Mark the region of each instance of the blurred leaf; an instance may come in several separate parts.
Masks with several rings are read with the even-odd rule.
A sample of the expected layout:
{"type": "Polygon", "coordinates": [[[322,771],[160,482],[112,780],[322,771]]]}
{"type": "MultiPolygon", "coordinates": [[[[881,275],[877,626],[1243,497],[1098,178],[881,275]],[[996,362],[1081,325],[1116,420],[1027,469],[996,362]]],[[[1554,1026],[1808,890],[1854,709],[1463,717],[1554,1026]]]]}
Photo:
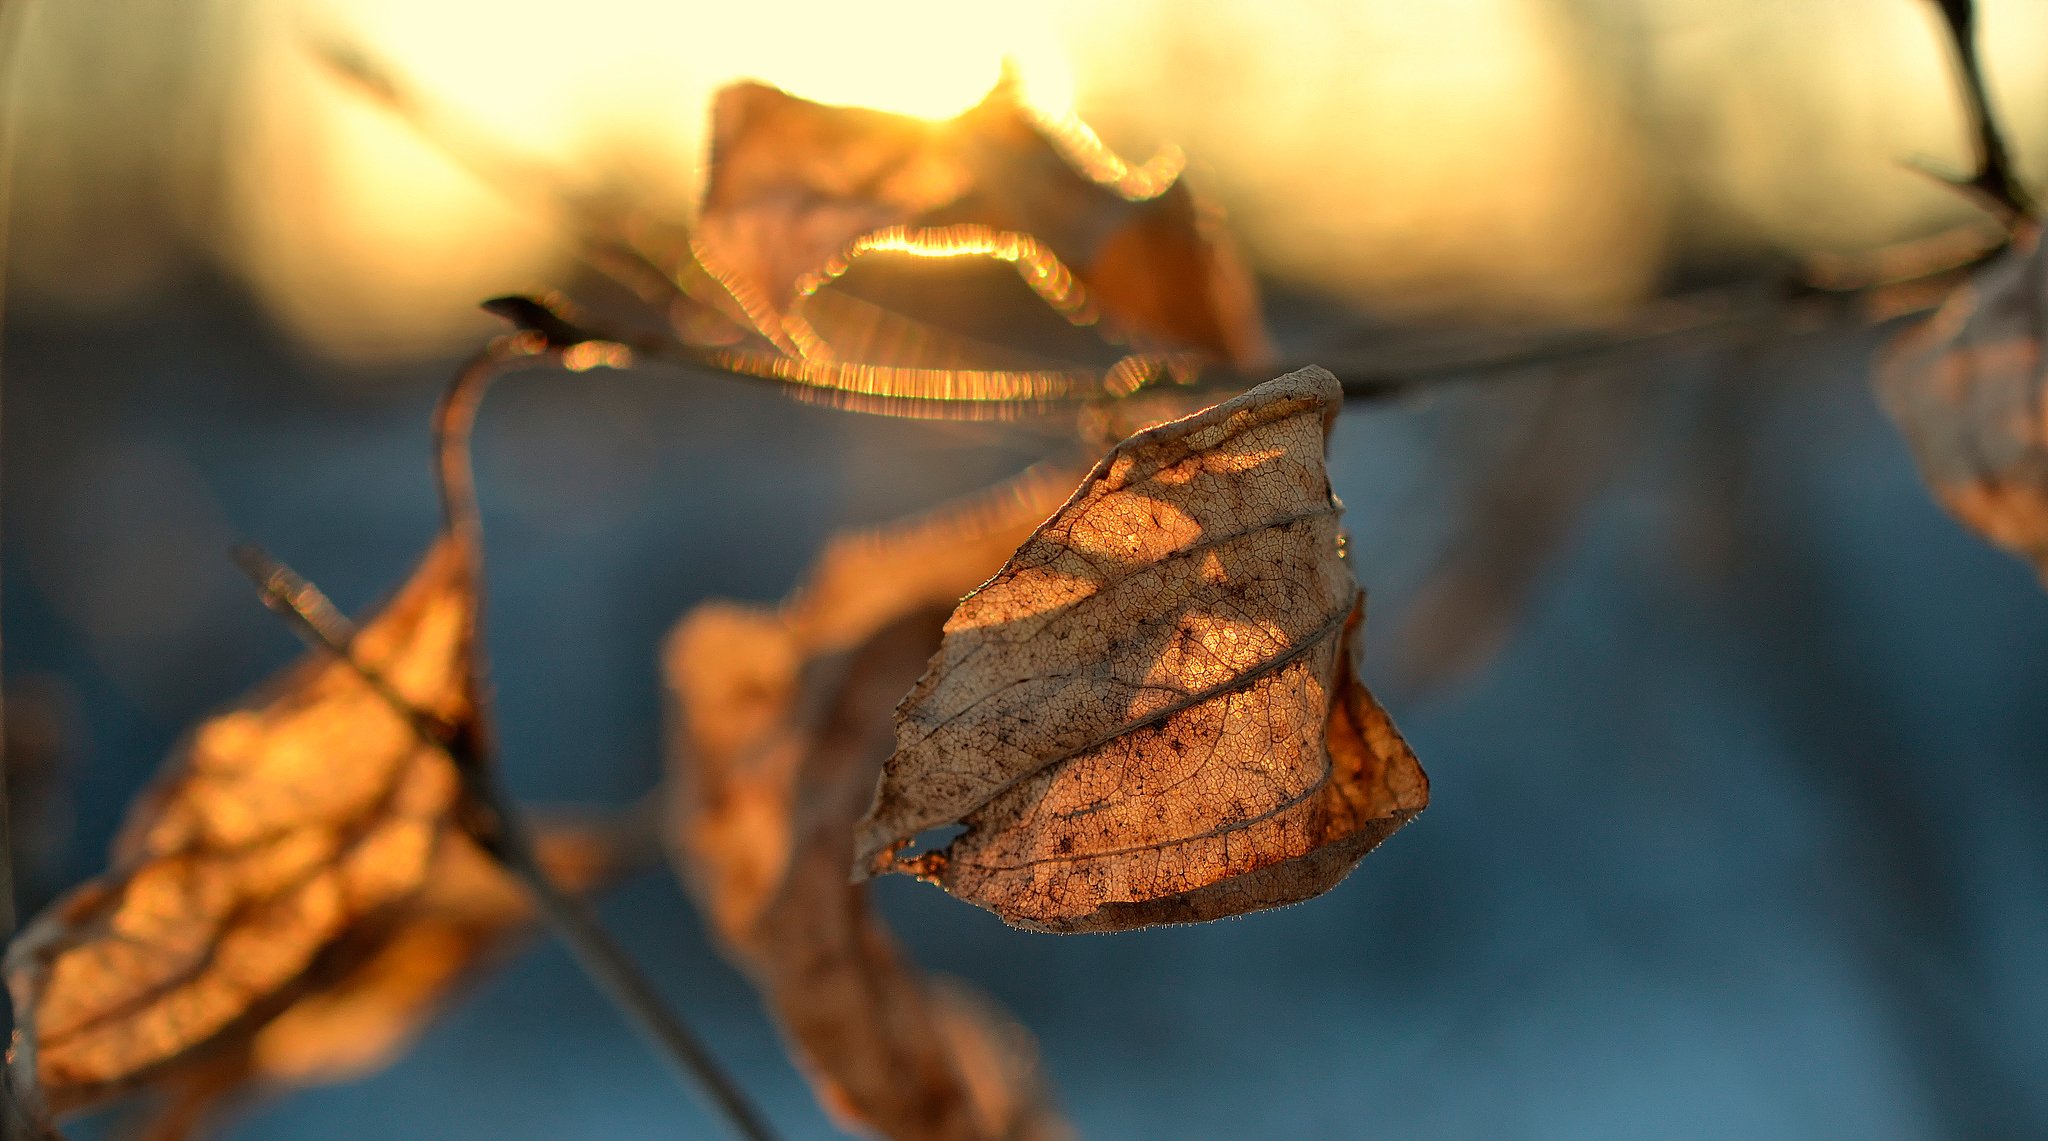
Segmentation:
{"type": "MultiPolygon", "coordinates": [[[[50,1109],[59,1113],[101,1101],[211,1051],[240,1044],[302,995],[327,955],[421,890],[459,789],[453,765],[349,665],[317,650],[239,706],[202,722],[130,813],[106,874],[72,892],[31,923],[8,950],[5,969],[21,1027],[32,1034],[36,1074],[50,1109]]],[[[474,716],[466,685],[474,630],[473,551],[459,540],[444,538],[433,547],[405,586],[353,640],[354,655],[413,708],[452,727],[474,716]]],[[[14,1064],[27,1059],[18,1029],[14,1064]]]]}
{"type": "Polygon", "coordinates": [[[904,957],[846,872],[855,821],[867,803],[891,738],[889,711],[937,647],[944,616],[1056,505],[1068,479],[1033,474],[971,504],[831,543],[805,585],[778,610],[708,602],[687,616],[670,639],[665,661],[676,713],[671,840],[680,870],[729,952],[760,986],[825,1106],[845,1127],[901,1139],[1057,1138],[1067,1135],[1042,1085],[1030,1036],[984,1000],[922,976],[904,957]]]}
{"type": "Polygon", "coordinates": [[[1115,930],[1160,923],[1201,921],[1299,901],[1329,889],[1379,842],[1426,805],[1427,781],[1390,721],[1352,673],[1363,599],[1345,559],[1323,449],[1343,396],[1333,376],[1309,368],[1267,383],[1231,401],[1127,439],[1100,462],[1068,503],[1025,541],[1000,572],[952,613],[938,657],[897,712],[896,747],[858,834],[857,865],[863,872],[914,871],[1018,926],[1053,931],[1115,930]],[[957,823],[967,830],[942,849],[905,860],[897,854],[925,831],[957,823]]]}
{"type": "Polygon", "coordinates": [[[1253,279],[1225,237],[1218,213],[1181,184],[1178,151],[1134,168],[1116,156],[1082,123],[1036,114],[1021,102],[1008,76],[981,105],[947,122],[812,103],[753,82],[726,87],[715,102],[709,177],[695,229],[613,184],[526,158],[421,94],[358,45],[317,36],[310,47],[328,70],[514,200],[536,203],[562,220],[577,254],[596,275],[545,311],[641,352],[774,381],[798,398],[893,415],[978,418],[1127,393],[1167,378],[1185,382],[1207,359],[1254,366],[1270,355],[1253,279]],[[877,252],[898,264],[881,301],[831,286],[858,261],[877,252]],[[991,270],[1011,288],[987,294],[988,282],[975,268],[991,270]],[[1107,339],[1090,330],[1105,315],[1107,339]]]}
{"type": "Polygon", "coordinates": [[[2035,229],[2015,240],[2013,248],[1981,269],[1932,316],[1897,339],[1882,360],[1876,377],[1880,397],[1905,437],[1933,494],[1946,508],[1989,541],[2025,559],[2048,579],[2048,365],[2042,351],[2048,333],[2048,256],[2035,229]]]}
{"type": "MultiPolygon", "coordinates": [[[[513,951],[536,917],[524,888],[465,836],[453,830],[442,838],[422,890],[399,905],[354,926],[324,955],[307,988],[282,1013],[258,1029],[166,1077],[161,1100],[141,1132],[152,1141],[166,1141],[207,1135],[229,1109],[257,1098],[305,1087],[351,1081],[382,1069],[400,1057],[455,998],[486,969],[513,951]]],[[[622,860],[611,826],[555,824],[538,837],[540,859],[555,882],[570,890],[585,890],[617,873],[622,860]]]]}
{"type": "Polygon", "coordinates": [[[1095,306],[1122,332],[1159,349],[1189,349],[1243,365],[1261,363],[1268,351],[1252,280],[1205,210],[1177,178],[1179,161],[1130,168],[1077,123],[1054,123],[1026,108],[1008,77],[981,104],[944,123],[865,109],[819,105],[753,82],[727,87],[715,101],[709,178],[695,242],[700,262],[724,283],[761,333],[795,356],[830,358],[803,314],[804,300],[863,255],[881,250],[1007,260],[1052,307],[1084,322],[1095,306]]]}
{"type": "Polygon", "coordinates": [[[1426,481],[1439,513],[1441,489],[1462,487],[1462,501],[1453,507],[1459,524],[1400,621],[1395,638],[1400,681],[1416,688],[1434,688],[1467,678],[1489,664],[1508,643],[1543,575],[1562,552],[1586,507],[1606,486],[1632,440],[1644,430],[1637,416],[1647,388],[1632,374],[1562,373],[1520,393],[1492,392],[1472,416],[1492,421],[1470,435],[1491,436],[1484,428],[1507,426],[1508,442],[1456,436],[1436,448],[1437,471],[1426,481]]]}

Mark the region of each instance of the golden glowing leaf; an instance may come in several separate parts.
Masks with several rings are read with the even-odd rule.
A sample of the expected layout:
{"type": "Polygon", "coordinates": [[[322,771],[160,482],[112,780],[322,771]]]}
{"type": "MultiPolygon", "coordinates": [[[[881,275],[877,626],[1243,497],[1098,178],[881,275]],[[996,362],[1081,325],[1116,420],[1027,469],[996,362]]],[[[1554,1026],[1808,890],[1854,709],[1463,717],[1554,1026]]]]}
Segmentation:
{"type": "Polygon", "coordinates": [[[923,977],[904,957],[845,872],[854,821],[866,804],[890,740],[889,710],[926,664],[950,606],[985,577],[1054,505],[1065,481],[1028,477],[995,498],[874,533],[838,539],[825,552],[806,587],[777,611],[712,602],[688,615],[670,640],[665,661],[676,714],[672,840],[681,871],[728,951],[760,986],[825,1106],[846,1127],[900,1139],[1056,1138],[1067,1135],[1040,1083],[1030,1037],[983,1001],[923,977]]]}
{"type": "Polygon", "coordinates": [[[1017,926],[1054,931],[1114,930],[1159,923],[1200,921],[1298,901],[1331,888],[1365,853],[1426,805],[1427,781],[1390,721],[1352,672],[1363,601],[1344,556],[1323,451],[1342,393],[1328,372],[1306,368],[1228,402],[1129,438],[1103,459],[1066,504],[1026,540],[999,573],[953,611],[937,658],[897,712],[896,745],[857,837],[858,869],[916,871],[1017,926]],[[942,849],[903,861],[897,854],[926,830],[957,824],[966,830],[942,849]]]}
{"type": "MultiPolygon", "coordinates": [[[[295,1001],[262,1027],[167,1075],[146,1135],[163,1140],[198,1135],[236,1105],[296,1088],[350,1081],[381,1069],[399,1057],[466,986],[516,947],[535,915],[522,886],[457,830],[442,839],[422,890],[395,907],[353,926],[324,956],[295,1001]]],[[[558,886],[582,891],[613,874],[619,861],[608,830],[559,825],[543,831],[537,841],[540,860],[558,886]]]]}
{"type": "Polygon", "coordinates": [[[1957,290],[1935,314],[1894,342],[1878,372],[1879,394],[1908,441],[1930,490],[1951,512],[1991,542],[2022,557],[2048,580],[2048,361],[2042,350],[2048,335],[2048,254],[2037,227],[1957,290]]]}
{"type": "Polygon", "coordinates": [[[879,111],[818,105],[757,83],[723,89],[715,104],[709,177],[694,243],[698,261],[723,284],[760,333],[796,359],[825,362],[835,351],[806,315],[804,302],[860,258],[874,254],[986,258],[1009,264],[1046,304],[1075,322],[1103,315],[1117,330],[1159,349],[1187,349],[1242,365],[1257,364],[1269,353],[1250,276],[1178,175],[1178,155],[1136,169],[1121,162],[1081,124],[1054,122],[1025,107],[1008,79],[976,108],[939,123],[879,111]]]}
{"type": "MultiPolygon", "coordinates": [[[[199,724],[153,788],[132,809],[106,874],[69,894],[26,928],[6,954],[7,981],[23,1026],[32,1028],[37,1077],[52,1111],[64,1112],[118,1093],[183,1061],[252,1033],[295,1000],[322,959],[357,928],[412,897],[426,880],[458,786],[453,766],[349,666],[317,651],[240,705],[199,724]]],[[[474,628],[473,553],[456,539],[443,539],[431,550],[408,583],[356,637],[353,652],[415,708],[453,725],[473,715],[466,682],[474,628]]]]}

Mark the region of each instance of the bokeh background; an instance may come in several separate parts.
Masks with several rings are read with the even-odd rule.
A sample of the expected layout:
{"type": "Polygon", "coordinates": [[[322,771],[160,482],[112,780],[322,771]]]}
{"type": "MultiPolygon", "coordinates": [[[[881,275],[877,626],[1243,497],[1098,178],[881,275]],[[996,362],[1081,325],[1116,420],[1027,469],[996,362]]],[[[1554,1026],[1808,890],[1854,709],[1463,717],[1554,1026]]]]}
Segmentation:
{"type": "MultiPolygon", "coordinates": [[[[1387,328],[1566,327],[1613,319],[1653,296],[1968,225],[1971,209],[1902,162],[1964,168],[1962,118],[1931,7],[1920,0],[1449,0],[1427,5],[1306,0],[1006,4],[453,0],[330,2],[83,0],[16,5],[8,105],[15,150],[4,352],[4,667],[28,907],[96,871],[123,809],[183,728],[297,652],[224,555],[252,537],[356,607],[393,585],[433,530],[426,413],[451,364],[493,328],[474,301],[569,275],[558,220],[466,173],[311,62],[308,35],[346,35],[508,147],[686,220],[701,176],[706,99],[724,81],[759,77],[810,97],[943,117],[974,103],[1011,59],[1040,106],[1077,112],[1128,153],[1178,143],[1259,269],[1282,346],[1301,352],[1387,328]]],[[[1866,387],[1881,332],[1843,327],[1641,351],[1600,369],[1493,376],[1347,412],[1334,440],[1335,476],[1372,606],[1367,669],[1434,779],[1434,806],[1325,899],[1236,922],[1109,937],[1030,936],[907,880],[879,886],[883,907],[921,960],[990,989],[1036,1031],[1063,1102],[1087,1137],[2012,1137],[2048,1134],[2048,599],[2027,569],[1969,537],[1932,506],[1866,387]],[[1534,454],[1507,496],[1470,473],[1534,454]]],[[[1058,426],[904,422],[791,403],[761,386],[670,369],[513,379],[491,399],[478,448],[491,556],[489,632],[510,784],[529,801],[630,804],[660,777],[659,639],[702,598],[776,599],[828,534],[968,491],[1030,462],[1058,426]]],[[[237,1136],[520,1138],[695,1136],[710,1125],[551,945],[494,976],[389,1072],[262,1108],[237,1136]]],[[[744,982],[713,953],[671,878],[652,871],[607,896],[604,914],[792,1137],[832,1135],[744,982]]],[[[2048,1],[1982,4],[1992,90],[2034,186],[2048,173],[2048,1]]]]}

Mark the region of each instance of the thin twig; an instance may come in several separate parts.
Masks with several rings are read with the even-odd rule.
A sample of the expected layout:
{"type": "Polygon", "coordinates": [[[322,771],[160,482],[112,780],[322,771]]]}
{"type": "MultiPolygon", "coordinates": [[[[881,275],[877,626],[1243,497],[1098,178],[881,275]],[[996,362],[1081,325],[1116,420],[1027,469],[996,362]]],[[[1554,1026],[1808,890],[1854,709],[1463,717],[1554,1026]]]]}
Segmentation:
{"type": "Polygon", "coordinates": [[[2037,203],[2017,178],[2003,133],[1992,108],[1977,46],[1975,5],[1972,0],[1934,0],[1942,15],[1958,72],[1976,169],[1966,178],[1935,176],[1970,195],[1999,218],[2009,228],[2040,218],[2037,203]]]}
{"type": "Polygon", "coordinates": [[[264,605],[285,619],[303,640],[330,653],[350,667],[378,698],[403,719],[420,739],[445,752],[453,751],[457,732],[447,721],[410,703],[380,672],[364,664],[352,652],[357,629],[316,586],[254,544],[242,543],[233,548],[230,556],[257,587],[264,605]]]}
{"type": "MultiPolygon", "coordinates": [[[[694,1083],[737,1137],[763,1141],[774,1136],[761,1115],[580,899],[556,886],[539,863],[528,828],[499,781],[482,652],[471,653],[467,686],[472,716],[448,744],[472,805],[479,810],[464,822],[475,840],[529,886],[541,912],[590,977],[687,1081],[694,1083]]],[[[481,556],[482,530],[470,457],[475,416],[492,381],[513,365],[541,356],[558,362],[578,345],[524,332],[494,340],[452,380],[434,414],[436,473],[447,533],[469,548],[471,586],[478,603],[470,609],[472,626],[482,608],[481,556]]],[[[470,642],[479,644],[473,627],[470,642]]]]}
{"type": "MultiPolygon", "coordinates": [[[[1617,325],[1586,331],[1545,334],[1487,352],[1436,352],[1412,355],[1405,361],[1383,347],[1363,354],[1377,359],[1358,360],[1353,354],[1334,356],[1326,365],[1343,383],[1347,401],[1367,403],[1399,398],[1447,382],[1511,376],[1537,370],[1594,366],[1656,347],[1714,339],[1754,323],[1779,318],[1787,308],[1803,305],[1813,310],[1840,308],[1833,298],[1789,299],[1783,286],[1765,290],[1749,285],[1705,290],[1652,303],[1617,325]]],[[[1305,358],[1301,363],[1323,363],[1305,358]]]]}
{"type": "MultiPolygon", "coordinates": [[[[472,716],[448,744],[472,805],[479,810],[464,822],[476,842],[528,885],[541,912],[590,977],[676,1069],[710,1101],[736,1136],[763,1141],[774,1136],[763,1118],[699,1040],[673,1011],[582,900],[556,886],[539,863],[528,828],[498,780],[483,653],[472,653],[467,681],[472,716]]],[[[556,360],[582,342],[563,344],[558,339],[526,332],[495,339],[456,374],[434,414],[436,472],[446,531],[471,551],[469,570],[477,603],[470,609],[472,625],[482,607],[481,559],[482,529],[474,483],[471,444],[476,414],[492,381],[510,367],[538,356],[556,360]]],[[[472,628],[470,644],[479,644],[472,628]]]]}
{"type": "MultiPolygon", "coordinates": [[[[527,887],[541,915],[591,979],[683,1078],[703,1095],[735,1136],[751,1141],[767,1141],[774,1136],[761,1115],[578,896],[559,889],[539,863],[528,826],[497,778],[494,741],[481,653],[472,654],[465,683],[472,715],[455,725],[415,708],[387,681],[353,654],[354,628],[316,587],[261,551],[247,546],[236,549],[237,560],[258,586],[267,605],[286,617],[303,638],[344,662],[428,744],[448,756],[462,780],[465,808],[459,822],[479,845],[527,887]]],[[[481,609],[482,585],[476,571],[480,559],[481,529],[470,456],[470,436],[483,395],[496,377],[525,360],[559,357],[573,346],[530,331],[494,339],[457,373],[436,410],[434,420],[436,482],[440,492],[446,532],[469,550],[470,589],[476,595],[468,641],[476,645],[475,614],[481,609]]]]}
{"type": "Polygon", "coordinates": [[[696,1086],[723,1116],[734,1135],[751,1141],[767,1141],[773,1137],[764,1121],[697,1038],[685,1026],[580,898],[559,888],[540,865],[524,821],[495,778],[484,735],[465,731],[413,706],[381,673],[354,654],[355,629],[314,585],[252,545],[236,547],[235,560],[255,582],[266,605],[287,619],[300,637],[348,666],[374,693],[409,724],[421,741],[445,754],[461,777],[465,796],[474,810],[463,820],[473,839],[527,887],[546,923],[570,948],[579,965],[688,1081],[696,1086]]]}
{"type": "MultiPolygon", "coordinates": [[[[1198,397],[1239,392],[1277,374],[1314,363],[1331,370],[1343,386],[1347,402],[1370,403],[1399,399],[1442,384],[1513,377],[1564,366],[1589,367],[1658,347],[1709,341],[1764,324],[1837,320],[1880,287],[1852,292],[1823,289],[1795,281],[1767,288],[1750,285],[1702,290],[1649,305],[1621,324],[1596,330],[1542,334],[1477,352],[1468,347],[1403,352],[1399,346],[1339,347],[1278,364],[1256,375],[1218,364],[1207,365],[1177,386],[1198,397]]],[[[725,368],[678,341],[614,330],[558,299],[505,296],[486,301],[483,307],[553,344],[568,346],[587,341],[619,342],[644,359],[758,379],[759,375],[725,368]]],[[[901,398],[888,412],[915,412],[917,407],[942,416],[968,402],[901,398]]],[[[1114,397],[1100,389],[1038,404],[1040,409],[1069,408],[1114,397]]],[[[1944,262],[1934,274],[1946,276],[1959,268],[1944,262]]],[[[1881,288],[1902,284],[1888,281],[1881,288]]]]}
{"type": "MultiPolygon", "coordinates": [[[[1793,332],[1858,318],[1880,323],[1925,311],[1938,302],[1940,285],[1956,280],[2004,248],[2004,243],[1988,243],[1929,259],[1920,250],[1880,251],[1873,258],[1899,262],[1867,280],[1857,280],[1839,263],[1825,263],[1818,275],[1790,274],[1671,296],[1646,305],[1618,323],[1595,329],[1510,336],[1489,333],[1495,344],[1475,351],[1470,337],[1464,344],[1418,351],[1398,345],[1346,345],[1304,354],[1254,374],[1216,362],[1189,365],[1182,376],[1147,387],[1180,388],[1194,395],[1232,395],[1282,372],[1312,364],[1328,368],[1342,384],[1347,402],[1370,403],[1399,399],[1442,384],[1508,379],[1558,367],[1597,367],[1656,348],[1709,343],[1767,326],[1793,332]]],[[[865,399],[850,390],[784,379],[734,353],[706,352],[675,337],[621,331],[557,298],[541,299],[516,295],[490,299],[484,307],[556,346],[599,340],[623,345],[640,358],[770,384],[800,399],[836,398],[840,406],[883,414],[951,418],[987,415],[994,399],[962,397],[879,396],[865,399]]],[[[1009,403],[1026,411],[1071,409],[1127,395],[1104,383],[1106,373],[1075,369],[1057,395],[1009,403]]]]}

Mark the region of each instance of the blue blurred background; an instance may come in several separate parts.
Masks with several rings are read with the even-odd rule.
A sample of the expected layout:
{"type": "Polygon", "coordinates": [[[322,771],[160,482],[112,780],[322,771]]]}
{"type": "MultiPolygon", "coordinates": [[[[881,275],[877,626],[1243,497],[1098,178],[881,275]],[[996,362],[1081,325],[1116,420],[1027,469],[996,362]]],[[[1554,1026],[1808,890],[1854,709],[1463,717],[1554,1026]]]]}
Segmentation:
{"type": "MultiPolygon", "coordinates": [[[[1403,671],[1448,629],[1426,604],[1466,530],[1539,509],[1510,497],[1483,510],[1444,469],[1499,454],[1557,376],[1496,377],[1346,411],[1332,454],[1370,607],[1366,670],[1433,778],[1433,806],[1329,896],[1283,911],[1195,928],[1073,939],[1023,933],[909,880],[879,884],[881,906],[922,963],[977,981],[1036,1031],[1062,1102],[1086,1137],[2011,1137],[2048,1135],[2048,607],[2030,570],[1970,537],[1931,504],[1865,380],[1879,334],[1850,329],[1646,353],[1571,381],[1599,408],[1600,473],[1549,543],[1519,548],[1498,653],[1466,652],[1457,671],[1403,671]]],[[[500,263],[480,280],[377,277],[448,253],[385,240],[374,265],[322,260],[325,238],[248,239],[260,211],[318,219],[334,202],[307,173],[264,208],[220,190],[260,160],[236,150],[234,103],[194,79],[222,59],[276,67],[228,4],[212,4],[203,31],[148,44],[148,21],[105,41],[54,9],[37,28],[48,87],[109,75],[98,121],[26,103],[5,358],[3,627],[11,713],[54,759],[30,791],[29,906],[96,871],[122,810],[184,728],[296,654],[224,555],[233,540],[257,539],[353,609],[389,589],[432,534],[426,417],[439,382],[480,329],[465,300],[546,280],[547,261],[500,263]],[[215,129],[123,150],[164,103],[215,129]]],[[[670,623],[704,597],[779,598],[828,534],[977,488],[1031,461],[1060,428],[885,420],[797,404],[742,381],[653,369],[514,378],[486,406],[478,448],[490,557],[488,631],[510,784],[530,801],[629,804],[659,779],[657,648],[670,623]]],[[[1799,252],[1932,231],[1967,214],[1888,164],[1855,233],[1799,231],[1800,210],[1694,155],[1718,83],[1753,40],[1836,58],[1890,19],[1944,130],[1939,48],[1914,2],[1867,21],[1820,3],[1782,6],[1479,4],[1493,29],[1533,20],[1621,98],[1616,162],[1592,171],[1551,155],[1556,193],[1531,199],[1480,178],[1450,181],[1524,243],[1499,263],[1387,237],[1438,224],[1426,186],[1393,222],[1285,221],[1291,185],[1209,158],[1269,281],[1276,329],[1289,347],[1367,321],[1587,320],[1655,292],[1799,252]],[[1540,241],[1548,210],[1593,234],[1540,241]],[[1426,312],[1380,304],[1389,291],[1424,297],[1426,312]],[[1319,237],[1333,264],[1288,259],[1319,237]]],[[[711,1127],[552,945],[539,945],[486,983],[389,1072],[263,1107],[236,1136],[520,1138],[695,1136],[711,1127]]],[[[651,871],[606,896],[603,914],[790,1136],[832,1136],[745,982],[718,959],[671,878],[651,871]]],[[[1081,111],[1165,134],[1190,74],[1090,86],[1087,50],[1072,50],[1081,111]]],[[[1445,69],[1489,50],[1446,25],[1402,32],[1337,23],[1363,45],[1428,45],[1445,69]]],[[[1850,111],[1878,82],[1779,108],[1817,134],[1850,111]]],[[[1121,19],[1173,21],[1185,41],[1231,26],[1227,6],[1179,17],[1125,4],[1121,19]]],[[[2001,46],[2048,17],[2048,4],[1988,6],[2001,46]]],[[[491,42],[498,19],[449,5],[447,45],[491,42]]],[[[2006,82],[2026,123],[2041,123],[2038,75],[2019,67],[2006,82]]],[[[1500,83],[1574,73],[1542,44],[1500,83]]],[[[545,59],[508,63],[502,84],[541,84],[545,59]]],[[[1872,153],[1897,157],[1917,144],[1870,127],[1872,153]]]]}

